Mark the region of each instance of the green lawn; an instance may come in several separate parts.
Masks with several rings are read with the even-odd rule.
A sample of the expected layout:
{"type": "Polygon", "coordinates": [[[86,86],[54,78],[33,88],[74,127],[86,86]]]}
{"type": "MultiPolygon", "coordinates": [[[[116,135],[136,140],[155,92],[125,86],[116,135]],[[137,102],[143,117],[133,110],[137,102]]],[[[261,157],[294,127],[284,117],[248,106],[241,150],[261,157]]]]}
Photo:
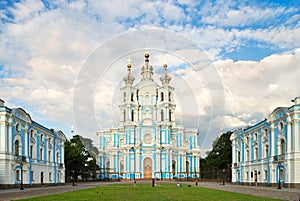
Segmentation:
{"type": "Polygon", "coordinates": [[[155,187],[151,187],[151,184],[139,184],[135,187],[131,184],[112,184],[114,185],[109,185],[95,188],[52,195],[38,197],[27,199],[21,199],[26,200],[34,201],[32,200],[55,201],[63,201],[68,200],[72,201],[97,200],[110,200],[114,201],[118,200],[122,201],[131,200],[129,201],[140,200],[151,200],[155,201],[168,200],[172,201],[177,200],[189,200],[187,201],[196,200],[253,200],[274,200],[274,199],[258,197],[249,195],[235,193],[211,189],[192,186],[191,188],[186,185],[182,185],[179,189],[175,184],[163,184],[155,187]]]}

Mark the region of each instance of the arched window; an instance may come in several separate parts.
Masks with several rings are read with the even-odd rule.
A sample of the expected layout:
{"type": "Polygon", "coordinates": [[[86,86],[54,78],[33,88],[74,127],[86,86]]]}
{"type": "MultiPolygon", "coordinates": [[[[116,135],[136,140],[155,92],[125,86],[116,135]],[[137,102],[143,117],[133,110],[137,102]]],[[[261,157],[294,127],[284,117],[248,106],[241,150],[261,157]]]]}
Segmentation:
{"type": "Polygon", "coordinates": [[[131,101],[134,101],[134,93],[131,93],[131,101]]]}
{"type": "Polygon", "coordinates": [[[247,149],[246,152],[246,161],[249,161],[250,160],[249,149],[247,149]]]}
{"type": "Polygon", "coordinates": [[[15,151],[15,155],[18,156],[19,156],[20,152],[19,154],[19,140],[16,140],[14,144],[15,151]]]}
{"type": "Polygon", "coordinates": [[[190,166],[189,168],[190,164],[189,166],[189,161],[186,161],[186,172],[187,176],[189,176],[189,172],[190,166]]]}
{"type": "Polygon", "coordinates": [[[49,149],[48,154],[48,161],[51,162],[51,151],[49,149]]]}
{"type": "Polygon", "coordinates": [[[40,160],[43,160],[43,149],[41,147],[40,152],[40,160]]]}
{"type": "Polygon", "coordinates": [[[269,145],[267,143],[265,146],[265,158],[269,157],[268,156],[269,149],[269,145]]]}
{"type": "Polygon", "coordinates": [[[59,152],[57,152],[56,157],[57,163],[60,163],[60,159],[59,152]]]}
{"type": "Polygon", "coordinates": [[[33,145],[30,145],[30,157],[33,158],[33,145]]]}
{"type": "Polygon", "coordinates": [[[284,139],[282,139],[280,140],[279,149],[279,155],[284,155],[286,151],[286,144],[284,139]]]}
{"type": "Polygon", "coordinates": [[[256,132],[254,135],[254,140],[257,141],[258,137],[257,138],[258,134],[256,132]]]}
{"type": "Polygon", "coordinates": [[[279,126],[279,130],[282,131],[284,126],[282,121],[281,123],[280,121],[279,126]]]}
{"type": "Polygon", "coordinates": [[[131,110],[131,120],[134,121],[134,110],[131,110]]]}
{"type": "Polygon", "coordinates": [[[254,152],[254,160],[257,160],[258,158],[258,149],[259,148],[255,147],[254,152]]]}
{"type": "Polygon", "coordinates": [[[165,93],[161,92],[161,101],[164,101],[164,94],[165,93]]]}

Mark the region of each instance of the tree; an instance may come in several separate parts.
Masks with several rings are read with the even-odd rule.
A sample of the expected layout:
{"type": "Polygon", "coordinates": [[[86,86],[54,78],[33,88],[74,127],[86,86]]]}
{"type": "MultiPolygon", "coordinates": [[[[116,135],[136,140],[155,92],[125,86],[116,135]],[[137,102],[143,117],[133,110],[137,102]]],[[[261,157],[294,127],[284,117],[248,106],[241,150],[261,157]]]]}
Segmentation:
{"type": "MultiPolygon", "coordinates": [[[[69,142],[68,139],[65,143],[65,154],[66,176],[66,180],[70,179],[71,178],[76,181],[77,181],[79,175],[83,179],[87,179],[90,177],[95,178],[96,176],[96,172],[99,168],[96,164],[96,157],[89,153],[87,149],[84,145],[82,141],[82,137],[78,135],[75,135],[69,142]]],[[[83,138],[86,139],[88,138],[83,138]]]]}
{"type": "Polygon", "coordinates": [[[231,144],[230,137],[232,133],[233,132],[229,131],[225,133],[224,133],[216,139],[214,140],[212,145],[213,147],[212,151],[207,152],[208,154],[206,158],[205,159],[205,163],[202,158],[201,164],[200,162],[202,172],[208,173],[208,171],[210,175],[206,175],[206,178],[215,178],[215,176],[220,177],[224,169],[226,172],[226,176],[227,174],[229,179],[231,173],[230,168],[232,161],[232,148],[231,144]]]}

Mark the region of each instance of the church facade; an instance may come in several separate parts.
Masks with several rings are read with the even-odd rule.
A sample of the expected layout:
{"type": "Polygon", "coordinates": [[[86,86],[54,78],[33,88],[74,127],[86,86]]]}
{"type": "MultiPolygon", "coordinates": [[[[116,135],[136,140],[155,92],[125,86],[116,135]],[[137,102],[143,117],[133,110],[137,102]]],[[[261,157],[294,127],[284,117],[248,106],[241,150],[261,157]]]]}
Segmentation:
{"type": "Polygon", "coordinates": [[[54,185],[66,182],[65,181],[64,154],[64,143],[66,140],[65,135],[60,131],[49,129],[38,123],[32,120],[29,114],[21,108],[9,108],[4,105],[4,101],[0,99],[0,188],[20,188],[45,185],[54,185]]]}
{"type": "Polygon", "coordinates": [[[100,167],[100,178],[121,179],[178,179],[199,178],[199,165],[200,149],[198,143],[198,129],[186,129],[182,126],[176,124],[175,117],[175,111],[174,88],[169,85],[171,78],[167,73],[167,65],[163,64],[164,72],[160,78],[162,84],[158,85],[153,79],[153,68],[149,63],[149,54],[145,53],[145,62],[141,69],[141,79],[139,83],[133,84],[135,79],[131,73],[131,64],[127,64],[127,74],[124,78],[125,85],[121,87],[122,99],[119,106],[120,110],[120,122],[119,126],[103,130],[97,133],[100,145],[98,162],[100,167]]]}
{"type": "Polygon", "coordinates": [[[234,132],[231,137],[232,145],[232,182],[237,184],[275,186],[280,186],[300,188],[300,96],[291,101],[294,103],[291,107],[280,107],[276,109],[264,120],[253,126],[244,129],[240,129],[234,132]]]}

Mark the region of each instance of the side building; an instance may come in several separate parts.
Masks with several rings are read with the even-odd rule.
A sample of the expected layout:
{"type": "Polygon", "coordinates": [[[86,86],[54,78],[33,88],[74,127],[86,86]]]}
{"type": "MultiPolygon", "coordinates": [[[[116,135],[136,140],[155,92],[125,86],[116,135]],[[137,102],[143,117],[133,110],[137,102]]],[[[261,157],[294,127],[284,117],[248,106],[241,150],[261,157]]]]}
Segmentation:
{"type": "Polygon", "coordinates": [[[9,108],[4,105],[4,101],[0,99],[0,188],[17,188],[21,186],[28,187],[46,185],[54,185],[66,182],[65,181],[64,156],[64,143],[66,140],[65,136],[62,132],[47,128],[32,120],[29,114],[21,108],[9,108]]]}
{"type": "Polygon", "coordinates": [[[238,130],[233,133],[231,137],[232,145],[232,182],[236,184],[257,185],[287,187],[296,188],[300,188],[300,106],[300,97],[296,97],[292,102],[295,102],[291,107],[280,107],[276,109],[263,121],[253,126],[238,130]]]}
{"type": "Polygon", "coordinates": [[[120,126],[108,129],[104,129],[97,133],[99,137],[99,165],[101,169],[100,174],[100,178],[121,179],[172,179],[194,179],[199,177],[199,166],[200,149],[198,143],[198,128],[185,129],[182,125],[177,125],[175,118],[175,107],[174,88],[169,85],[171,78],[167,73],[167,65],[163,64],[163,73],[160,78],[162,85],[157,84],[153,79],[153,68],[149,63],[149,54],[145,53],[145,62],[141,69],[141,80],[135,85],[133,84],[134,78],[131,73],[131,64],[127,65],[127,74],[124,78],[125,84],[121,88],[122,96],[119,107],[121,115],[120,120],[120,126]]]}

